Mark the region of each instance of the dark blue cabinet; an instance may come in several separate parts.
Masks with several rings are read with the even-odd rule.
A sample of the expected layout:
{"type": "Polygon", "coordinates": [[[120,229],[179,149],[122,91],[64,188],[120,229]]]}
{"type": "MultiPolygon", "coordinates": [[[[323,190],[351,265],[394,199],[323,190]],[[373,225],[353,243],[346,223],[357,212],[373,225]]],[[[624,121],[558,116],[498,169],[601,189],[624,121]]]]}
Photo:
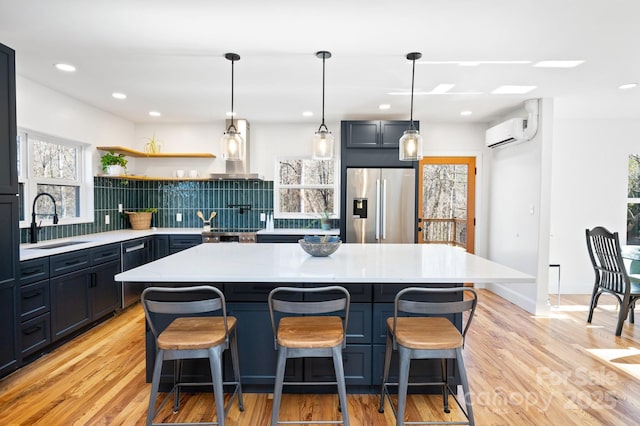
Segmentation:
{"type": "MultiPolygon", "coordinates": [[[[405,130],[409,129],[410,125],[410,121],[390,121],[370,120],[368,121],[344,121],[342,124],[342,141],[346,144],[346,148],[398,148],[399,144],[399,140],[402,136],[405,130]]],[[[416,120],[413,125],[419,129],[419,124],[416,120]]]]}
{"type": "Polygon", "coordinates": [[[90,304],[89,294],[91,281],[90,275],[84,269],[73,272],[57,276],[51,279],[51,284],[52,319],[51,323],[52,329],[52,341],[55,342],[90,323],[91,319],[90,304]]]}

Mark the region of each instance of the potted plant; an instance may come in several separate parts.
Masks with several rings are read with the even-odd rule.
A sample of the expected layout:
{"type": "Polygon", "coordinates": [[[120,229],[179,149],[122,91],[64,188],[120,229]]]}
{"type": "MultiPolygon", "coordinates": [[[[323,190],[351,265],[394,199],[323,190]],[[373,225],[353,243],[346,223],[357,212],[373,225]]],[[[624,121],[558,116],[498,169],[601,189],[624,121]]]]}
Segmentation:
{"type": "Polygon", "coordinates": [[[116,154],[112,151],[111,151],[103,155],[102,155],[100,160],[103,171],[109,175],[116,176],[125,174],[126,165],[128,161],[123,154],[116,154]]]}
{"type": "Polygon", "coordinates": [[[321,229],[326,230],[327,230],[331,229],[331,225],[330,212],[328,211],[324,211],[320,219],[321,229]]]}
{"type": "Polygon", "coordinates": [[[145,229],[149,229],[151,225],[152,214],[158,212],[157,208],[148,208],[138,211],[129,211],[125,212],[128,216],[132,229],[138,229],[136,230],[145,229]]]}

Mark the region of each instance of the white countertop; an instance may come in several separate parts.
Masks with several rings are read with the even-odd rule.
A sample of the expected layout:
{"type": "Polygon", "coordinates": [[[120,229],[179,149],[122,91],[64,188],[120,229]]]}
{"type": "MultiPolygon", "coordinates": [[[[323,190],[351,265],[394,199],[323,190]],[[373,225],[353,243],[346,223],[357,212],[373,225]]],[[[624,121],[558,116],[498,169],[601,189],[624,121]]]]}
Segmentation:
{"type": "Polygon", "coordinates": [[[411,244],[343,244],[332,256],[321,258],[309,256],[296,243],[275,243],[253,244],[227,243],[223,244],[202,244],[116,275],[117,281],[170,282],[272,282],[295,283],[457,283],[469,282],[480,283],[535,283],[534,277],[452,247],[441,245],[411,244]]]}
{"type": "Polygon", "coordinates": [[[73,237],[42,241],[35,244],[20,244],[20,261],[28,260],[58,254],[114,243],[130,240],[156,234],[202,234],[202,228],[151,228],[146,230],[135,230],[129,229],[82,235],[73,237]],[[67,242],[81,242],[76,244],[53,248],[46,248],[49,246],[67,242]]]}
{"type": "Polygon", "coordinates": [[[341,230],[337,229],[333,229],[325,230],[317,228],[276,228],[272,230],[261,229],[256,232],[259,235],[339,235],[341,230]]]}

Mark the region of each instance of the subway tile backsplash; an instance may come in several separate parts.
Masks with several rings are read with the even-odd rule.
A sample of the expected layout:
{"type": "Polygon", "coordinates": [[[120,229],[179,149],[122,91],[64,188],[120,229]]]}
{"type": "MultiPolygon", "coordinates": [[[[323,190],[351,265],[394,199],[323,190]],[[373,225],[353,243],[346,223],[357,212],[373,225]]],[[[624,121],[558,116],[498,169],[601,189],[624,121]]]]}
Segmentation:
{"type": "MultiPolygon", "coordinates": [[[[153,215],[152,226],[158,227],[183,228],[202,227],[202,220],[197,217],[197,211],[201,211],[206,219],[214,210],[217,214],[211,225],[214,230],[254,231],[264,228],[264,223],[260,221],[260,213],[268,213],[273,211],[273,181],[179,181],[175,180],[159,181],[142,181],[103,177],[94,177],[94,223],[62,225],[44,227],[39,234],[39,241],[130,228],[126,215],[118,212],[118,204],[122,202],[124,211],[136,211],[148,208],[157,208],[158,212],[153,215]],[[182,222],[176,222],[176,213],[182,213],[182,222]],[[110,216],[110,225],[105,225],[104,220],[106,214],[110,216]]],[[[320,228],[319,222],[311,219],[275,219],[275,228],[320,228]]],[[[21,229],[21,243],[29,242],[29,229],[21,229]]]]}

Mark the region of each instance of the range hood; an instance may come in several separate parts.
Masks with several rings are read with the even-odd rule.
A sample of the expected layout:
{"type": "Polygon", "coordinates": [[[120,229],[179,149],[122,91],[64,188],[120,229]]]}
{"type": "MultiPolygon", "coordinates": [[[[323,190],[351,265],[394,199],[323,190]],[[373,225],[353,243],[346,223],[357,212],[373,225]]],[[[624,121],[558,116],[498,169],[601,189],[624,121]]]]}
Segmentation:
{"type": "MultiPolygon", "coordinates": [[[[238,119],[232,121],[238,131],[245,140],[244,158],[239,161],[233,161],[225,160],[225,173],[211,173],[209,178],[216,180],[263,180],[263,176],[256,173],[251,173],[250,168],[250,125],[248,121],[244,119],[238,119]]],[[[227,119],[225,122],[225,129],[231,124],[231,120],[227,119]]]]}

